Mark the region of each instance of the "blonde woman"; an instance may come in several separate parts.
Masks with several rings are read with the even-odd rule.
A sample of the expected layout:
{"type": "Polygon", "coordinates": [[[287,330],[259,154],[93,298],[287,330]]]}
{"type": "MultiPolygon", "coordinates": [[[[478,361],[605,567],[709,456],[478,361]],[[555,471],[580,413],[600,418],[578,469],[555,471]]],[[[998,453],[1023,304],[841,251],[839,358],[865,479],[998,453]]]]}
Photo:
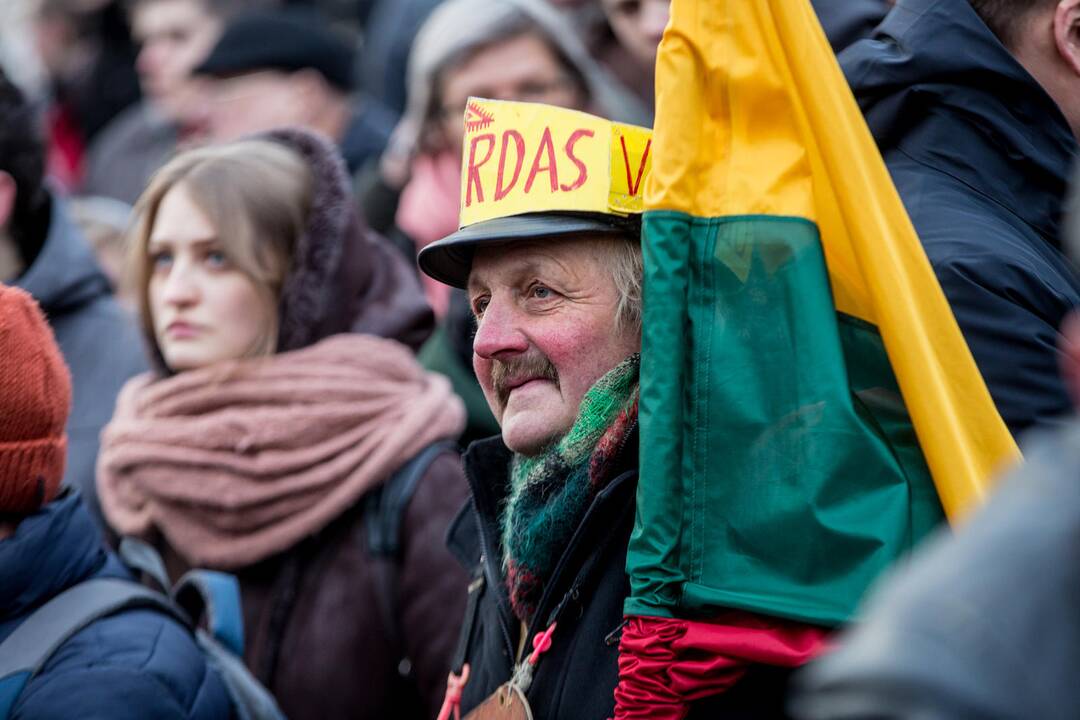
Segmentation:
{"type": "Polygon", "coordinates": [[[363,231],[353,210],[342,160],[325,140],[302,131],[278,131],[267,136],[181,154],[158,172],[135,208],[131,264],[144,330],[158,369],[126,385],[103,439],[98,480],[105,515],[116,532],[145,536],[162,548],[172,576],[193,565],[234,572],[240,580],[246,629],[245,659],[291,718],[431,717],[439,706],[468,581],[443,547],[443,536],[467,494],[456,449],[440,449],[463,428],[464,409],[443,378],[422,371],[412,353],[430,329],[431,317],[413,273],[393,249],[363,231]],[[386,516],[386,493],[406,500],[399,514],[386,516]],[[417,480],[402,494],[402,474],[417,480]]]}

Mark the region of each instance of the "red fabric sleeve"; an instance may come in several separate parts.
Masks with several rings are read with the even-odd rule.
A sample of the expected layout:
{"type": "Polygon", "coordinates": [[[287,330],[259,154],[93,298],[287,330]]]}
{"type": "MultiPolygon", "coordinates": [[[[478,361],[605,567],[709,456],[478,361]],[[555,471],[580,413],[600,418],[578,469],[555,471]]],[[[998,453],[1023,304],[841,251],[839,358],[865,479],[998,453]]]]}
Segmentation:
{"type": "Polygon", "coordinates": [[[740,679],[750,666],[760,664],[788,667],[800,666],[826,649],[827,629],[741,611],[728,611],[708,621],[695,621],[632,616],[627,618],[620,645],[619,668],[620,680],[615,692],[616,705],[615,720],[684,720],[693,701],[724,692],[740,679]]]}

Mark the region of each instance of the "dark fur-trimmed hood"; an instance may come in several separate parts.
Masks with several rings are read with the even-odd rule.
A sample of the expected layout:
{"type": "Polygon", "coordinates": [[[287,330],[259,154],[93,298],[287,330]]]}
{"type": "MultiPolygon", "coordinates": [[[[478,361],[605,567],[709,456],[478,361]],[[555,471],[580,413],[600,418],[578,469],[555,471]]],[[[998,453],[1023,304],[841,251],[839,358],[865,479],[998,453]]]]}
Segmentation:
{"type": "Polygon", "coordinates": [[[314,182],[311,208],[305,232],[297,241],[290,269],[282,289],[278,351],[294,350],[340,332],[362,332],[400,341],[416,351],[433,329],[434,319],[416,273],[394,247],[366,227],[360,219],[343,160],[333,143],[321,136],[301,129],[280,129],[259,136],[285,145],[301,155],[312,169],[314,182]]]}

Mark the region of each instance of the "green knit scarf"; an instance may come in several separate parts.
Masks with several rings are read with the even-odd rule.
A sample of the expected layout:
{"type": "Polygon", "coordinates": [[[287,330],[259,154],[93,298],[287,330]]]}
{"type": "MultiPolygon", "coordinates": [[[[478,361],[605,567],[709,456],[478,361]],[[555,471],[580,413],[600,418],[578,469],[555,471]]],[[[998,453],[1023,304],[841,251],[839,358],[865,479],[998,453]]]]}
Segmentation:
{"type": "Polygon", "coordinates": [[[593,499],[612,480],[620,449],[636,426],[640,356],[635,353],[599,379],[583,398],[577,419],[567,434],[555,445],[540,455],[529,457],[515,455],[512,461],[509,498],[501,515],[503,566],[514,612],[524,622],[531,623],[546,584],[561,555],[593,499]]]}

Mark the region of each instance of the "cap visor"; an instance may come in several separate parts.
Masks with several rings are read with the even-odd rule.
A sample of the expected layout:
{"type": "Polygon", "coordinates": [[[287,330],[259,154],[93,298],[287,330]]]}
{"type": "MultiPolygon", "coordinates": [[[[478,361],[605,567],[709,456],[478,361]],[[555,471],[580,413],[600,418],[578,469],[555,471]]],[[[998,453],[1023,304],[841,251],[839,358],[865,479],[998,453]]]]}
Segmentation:
{"type": "Polygon", "coordinates": [[[508,244],[518,241],[579,235],[625,235],[638,233],[637,216],[625,217],[583,213],[556,213],[546,212],[525,214],[491,219],[468,226],[423,248],[418,255],[418,265],[425,274],[445,284],[460,288],[466,288],[475,249],[482,246],[508,244]]]}

